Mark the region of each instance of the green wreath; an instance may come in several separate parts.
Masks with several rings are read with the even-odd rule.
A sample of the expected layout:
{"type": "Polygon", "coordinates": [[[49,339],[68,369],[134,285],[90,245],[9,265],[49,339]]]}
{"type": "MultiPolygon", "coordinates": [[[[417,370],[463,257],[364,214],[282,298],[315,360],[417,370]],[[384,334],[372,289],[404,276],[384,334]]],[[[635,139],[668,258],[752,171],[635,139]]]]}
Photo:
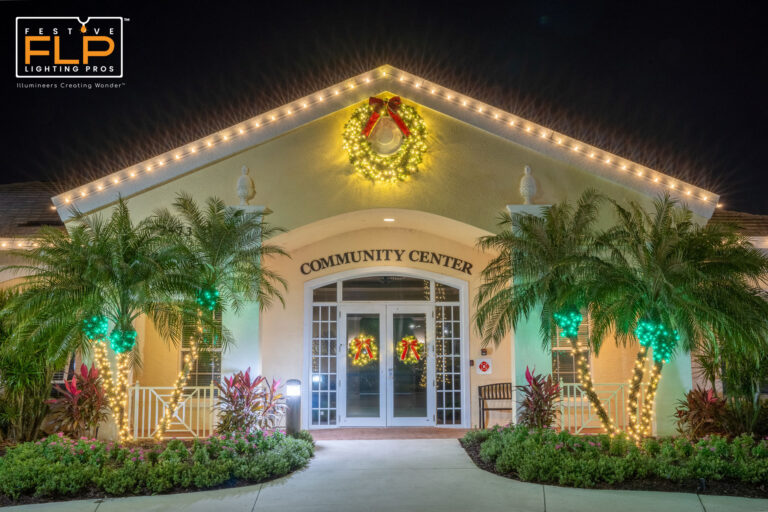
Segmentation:
{"type": "Polygon", "coordinates": [[[427,148],[426,140],[427,130],[423,119],[413,107],[402,104],[399,97],[394,97],[387,100],[381,100],[377,98],[371,98],[368,103],[356,109],[349,120],[345,125],[343,135],[343,145],[356,172],[365,178],[381,182],[393,182],[404,181],[409,176],[417,171],[423,155],[427,148]],[[370,131],[376,121],[386,116],[391,117],[405,134],[396,152],[387,155],[376,153],[369,139],[370,131]]]}

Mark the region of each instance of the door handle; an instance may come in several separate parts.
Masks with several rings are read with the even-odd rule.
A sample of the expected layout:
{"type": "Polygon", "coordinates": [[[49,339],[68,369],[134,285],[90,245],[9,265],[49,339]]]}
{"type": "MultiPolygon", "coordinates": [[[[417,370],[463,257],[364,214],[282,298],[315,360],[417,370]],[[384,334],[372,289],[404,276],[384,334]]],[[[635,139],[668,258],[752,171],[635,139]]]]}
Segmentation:
{"type": "Polygon", "coordinates": [[[388,368],[388,376],[390,379],[393,378],[393,368],[388,368]]]}

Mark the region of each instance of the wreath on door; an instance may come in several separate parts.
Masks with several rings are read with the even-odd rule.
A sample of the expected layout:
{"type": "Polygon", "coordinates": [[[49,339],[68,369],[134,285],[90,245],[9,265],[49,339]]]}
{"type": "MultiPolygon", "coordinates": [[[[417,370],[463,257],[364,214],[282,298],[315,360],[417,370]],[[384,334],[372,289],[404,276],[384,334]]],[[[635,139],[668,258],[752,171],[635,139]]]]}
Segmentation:
{"type": "Polygon", "coordinates": [[[351,340],[348,345],[348,356],[351,360],[352,365],[357,366],[365,366],[374,360],[378,360],[378,348],[374,337],[361,333],[351,340]]]}
{"type": "Polygon", "coordinates": [[[405,336],[397,343],[397,351],[400,361],[406,364],[415,364],[422,360],[424,356],[424,343],[413,336],[405,336]]]}

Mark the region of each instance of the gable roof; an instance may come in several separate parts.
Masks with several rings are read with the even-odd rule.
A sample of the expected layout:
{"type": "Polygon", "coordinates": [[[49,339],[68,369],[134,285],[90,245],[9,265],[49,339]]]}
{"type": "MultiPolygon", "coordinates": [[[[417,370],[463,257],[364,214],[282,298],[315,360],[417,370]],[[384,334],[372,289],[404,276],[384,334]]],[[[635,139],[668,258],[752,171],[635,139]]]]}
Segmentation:
{"type": "Polygon", "coordinates": [[[36,234],[42,226],[63,226],[62,221],[56,211],[52,209],[50,196],[53,190],[52,185],[37,181],[27,182],[0,185],[0,205],[2,205],[2,211],[0,215],[0,237],[26,237],[36,234]]]}
{"type": "Polygon", "coordinates": [[[737,226],[742,234],[749,237],[768,237],[768,215],[760,215],[734,211],[724,210],[716,210],[712,216],[709,222],[720,224],[731,224],[737,226]]]}
{"type": "Polygon", "coordinates": [[[53,197],[60,216],[65,221],[72,217],[71,206],[75,205],[80,211],[87,213],[112,204],[119,196],[129,197],[281,135],[300,126],[386,91],[392,93],[529,149],[645,194],[655,196],[664,191],[686,203],[694,213],[709,219],[717,204],[719,196],[707,191],[537,124],[391,66],[386,65],[356,76],[197,140],[53,197]]]}

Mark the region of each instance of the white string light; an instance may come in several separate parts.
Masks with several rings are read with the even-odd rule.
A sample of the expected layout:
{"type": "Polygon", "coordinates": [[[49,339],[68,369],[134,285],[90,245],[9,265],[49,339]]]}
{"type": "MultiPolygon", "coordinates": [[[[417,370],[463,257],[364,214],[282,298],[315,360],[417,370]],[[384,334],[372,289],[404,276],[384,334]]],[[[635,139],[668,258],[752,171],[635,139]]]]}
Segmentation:
{"type": "MultiPolygon", "coordinates": [[[[205,142],[201,141],[190,143],[166,158],[179,161],[198,153],[197,149],[210,149],[239,135],[243,135],[268,123],[275,123],[293,114],[295,110],[307,109],[324,101],[326,96],[338,96],[342,89],[351,90],[361,83],[369,84],[380,78],[384,78],[388,75],[386,69],[347,81],[344,86],[336,86],[291,103],[295,108],[286,108],[281,116],[279,110],[286,106],[271,111],[265,120],[252,122],[253,129],[244,125],[231,134],[222,132],[218,141],[210,136],[205,142]]],[[[600,152],[604,154],[600,159],[606,165],[625,171],[628,167],[626,163],[614,163],[614,159],[596,148],[584,147],[574,139],[560,136],[545,128],[527,124],[525,131],[531,134],[538,133],[540,138],[556,145],[569,147],[570,151],[595,160],[600,152]]],[[[452,93],[436,84],[430,84],[410,75],[400,74],[399,82],[409,84],[415,88],[428,88],[432,95],[439,96],[450,103],[459,103],[464,107],[468,107],[468,100],[459,98],[452,93]]],[[[488,105],[477,102],[476,115],[484,116],[495,121],[502,122],[513,128],[519,125],[520,118],[513,118],[513,114],[496,111],[488,105]]],[[[652,171],[647,173],[639,169],[635,175],[657,185],[666,185],[669,189],[676,190],[675,180],[671,177],[663,182],[657,177],[651,178],[652,171]]],[[[101,192],[118,185],[127,178],[121,179],[116,175],[102,185],[95,186],[94,192],[101,192]]],[[[694,195],[693,190],[688,190],[685,196],[694,197],[704,202],[716,202],[710,196],[702,191],[694,195]]],[[[152,173],[153,165],[146,165],[143,171],[132,171],[129,176],[134,178],[143,173],[152,173]]],[[[87,197],[88,188],[81,190],[80,197],[87,197]]],[[[162,159],[157,162],[157,167],[163,167],[166,161],[162,159]]],[[[72,202],[72,197],[64,197],[63,201],[67,204],[72,202]]],[[[715,207],[721,208],[721,204],[715,203],[715,207]]]]}

